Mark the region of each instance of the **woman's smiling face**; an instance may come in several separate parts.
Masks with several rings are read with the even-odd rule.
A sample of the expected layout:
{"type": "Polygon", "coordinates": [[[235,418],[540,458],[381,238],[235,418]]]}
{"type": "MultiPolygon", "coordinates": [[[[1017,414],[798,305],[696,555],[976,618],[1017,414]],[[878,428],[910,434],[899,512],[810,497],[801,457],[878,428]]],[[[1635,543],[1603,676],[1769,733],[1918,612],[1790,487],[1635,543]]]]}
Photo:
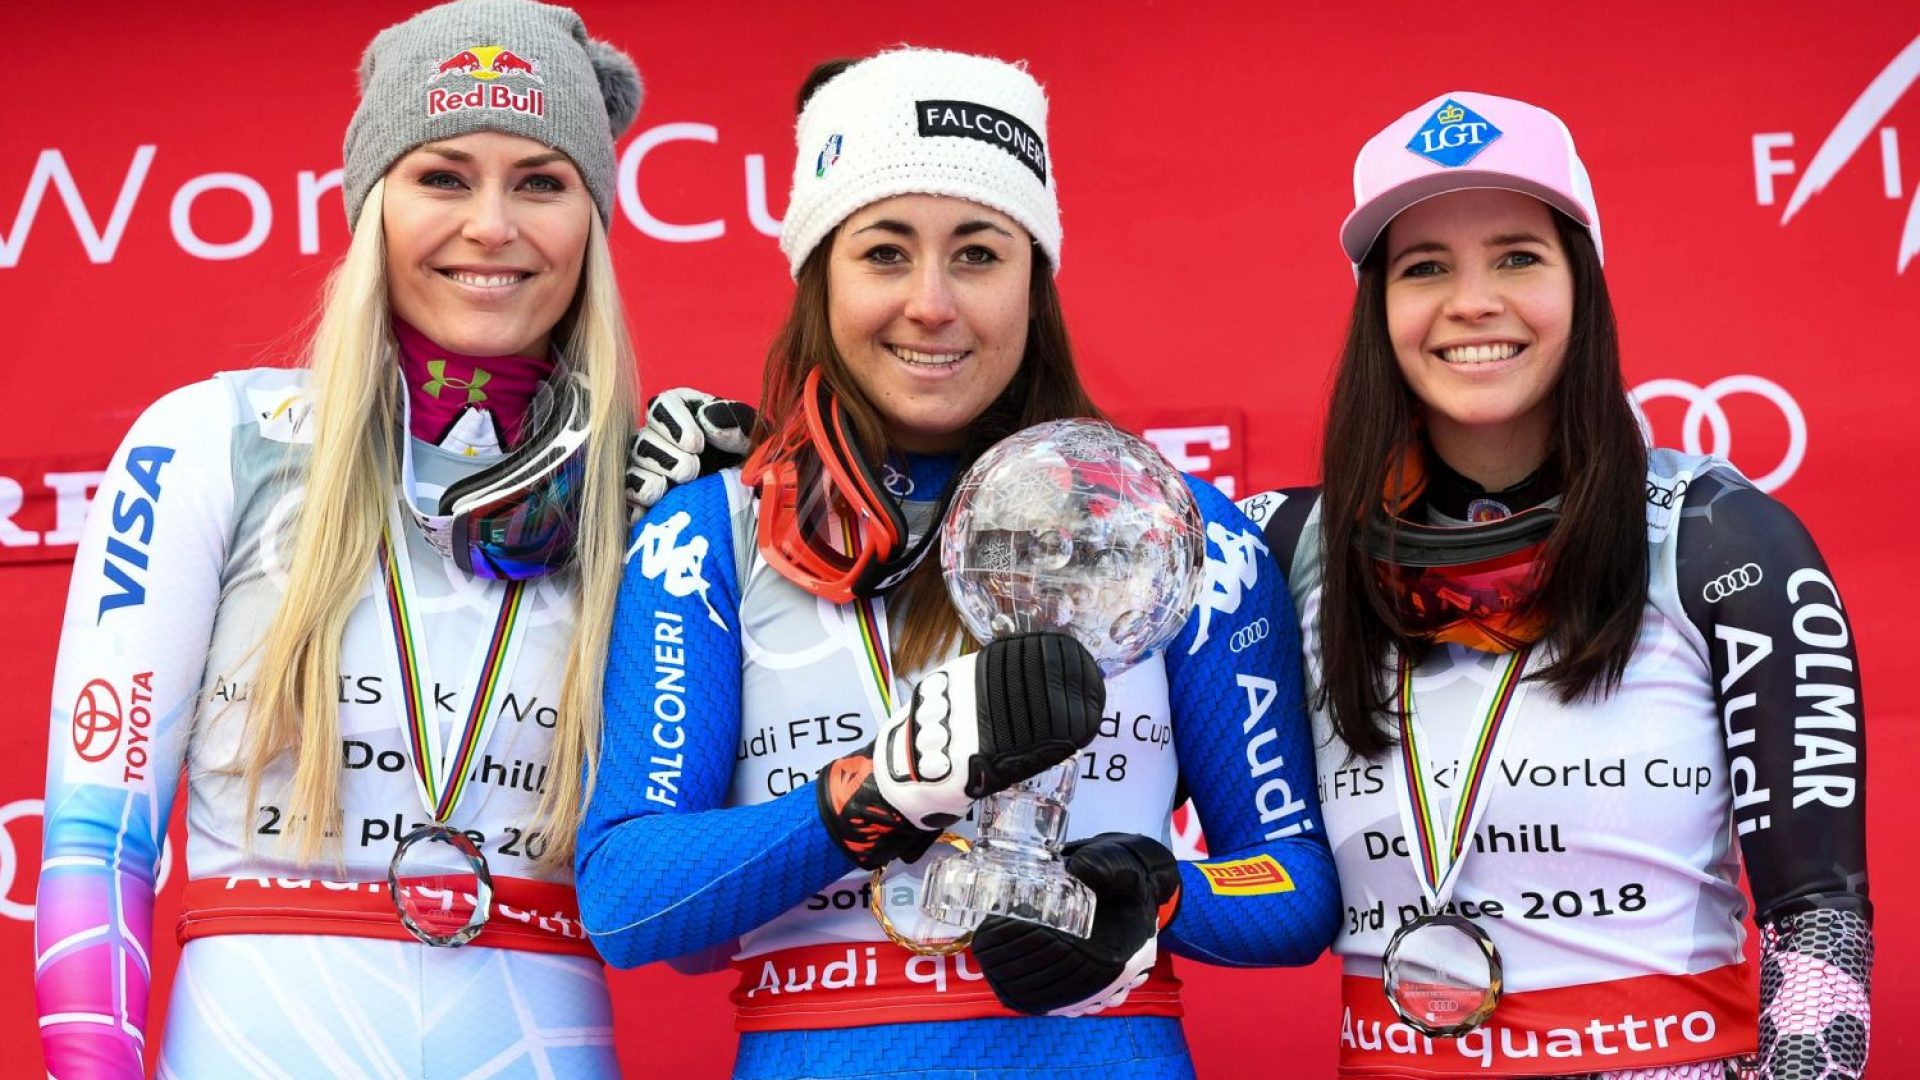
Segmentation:
{"type": "Polygon", "coordinates": [[[1550,207],[1522,193],[1490,188],[1455,191],[1414,205],[1393,220],[1385,234],[1387,325],[1401,375],[1424,406],[1429,432],[1441,454],[1453,438],[1497,436],[1523,452],[1536,445],[1543,456],[1554,420],[1551,392],[1564,364],[1573,316],[1573,277],[1550,207]]]}
{"type": "Polygon", "coordinates": [[[877,201],[851,214],[833,235],[828,274],[828,315],[834,343],[854,380],[884,421],[889,440],[914,453],[950,451],[965,443],[967,426],[986,410],[1012,380],[1024,356],[1029,320],[1029,286],[1034,264],[1028,232],[1003,213],[959,198],[914,194],[877,201]]]}
{"type": "Polygon", "coordinates": [[[389,299],[395,314],[444,348],[472,356],[541,355],[548,349],[550,334],[577,294],[594,203],[575,165],[563,154],[528,138],[488,131],[425,144],[399,159],[386,174],[381,212],[386,245],[389,299]]]}

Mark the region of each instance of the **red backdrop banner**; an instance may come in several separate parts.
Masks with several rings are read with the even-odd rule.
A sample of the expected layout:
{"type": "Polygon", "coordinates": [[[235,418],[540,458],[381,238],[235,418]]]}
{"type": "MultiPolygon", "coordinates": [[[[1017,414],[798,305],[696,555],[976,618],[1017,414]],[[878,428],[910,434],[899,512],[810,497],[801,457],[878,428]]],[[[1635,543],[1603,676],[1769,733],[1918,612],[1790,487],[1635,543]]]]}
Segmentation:
{"type": "MultiPolygon", "coordinates": [[[[1724,453],[1806,519],[1844,587],[1870,689],[1871,818],[1885,825],[1909,810],[1898,778],[1920,769],[1913,704],[1893,692],[1916,644],[1901,569],[1919,524],[1912,478],[1900,478],[1920,380],[1920,23],[1912,4],[1842,0],[1816,5],[1705,3],[1257,5],[987,0],[939,5],[656,2],[578,4],[592,30],[631,51],[649,87],[641,118],[622,141],[613,243],[649,389],[688,383],[748,396],[791,289],[774,241],[791,163],[792,96],[813,63],[906,41],[1026,59],[1052,93],[1052,146],[1067,226],[1061,286],[1083,368],[1098,399],[1184,465],[1245,493],[1311,480],[1320,417],[1353,283],[1335,232],[1351,201],[1351,156],[1384,121],[1447,89],[1485,90],[1546,104],[1569,122],[1594,177],[1630,379],[1660,443],[1724,453]]],[[[7,685],[0,763],[0,1018],[25,1075],[37,1042],[28,976],[49,684],[75,529],[97,471],[137,412],[166,390],[223,369],[289,361],[346,235],[337,171],[361,48],[420,4],[95,3],[8,6],[0,147],[0,304],[15,350],[0,369],[0,667],[7,685]]],[[[1302,972],[1226,972],[1187,963],[1189,1030],[1202,1073],[1330,1075],[1339,1026],[1335,971],[1326,963],[1302,972]]],[[[648,969],[616,979],[623,1058],[633,1075],[725,1076],[732,1040],[721,982],[648,969]]],[[[1905,915],[1917,876],[1898,855],[1898,828],[1873,835],[1879,950],[1875,1074],[1920,1075],[1920,1054],[1896,1019],[1920,1009],[1920,985],[1899,975],[1920,959],[1920,936],[1905,915]]],[[[159,910],[159,974],[171,971],[178,866],[159,910]]]]}

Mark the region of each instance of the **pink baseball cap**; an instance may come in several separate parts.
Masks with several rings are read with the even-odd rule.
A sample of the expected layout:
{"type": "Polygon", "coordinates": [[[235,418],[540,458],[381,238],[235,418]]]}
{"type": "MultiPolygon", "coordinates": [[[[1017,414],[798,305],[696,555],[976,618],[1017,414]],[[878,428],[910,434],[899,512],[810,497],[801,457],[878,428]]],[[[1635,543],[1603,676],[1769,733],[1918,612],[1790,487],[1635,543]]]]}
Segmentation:
{"type": "Polygon", "coordinates": [[[1600,224],[1591,184],[1565,123],[1549,111],[1521,101],[1480,93],[1457,91],[1434,98],[1390,124],[1363,145],[1354,167],[1355,207],[1341,227],[1341,243],[1355,269],[1394,217],[1418,202],[1456,190],[1486,188],[1512,190],[1538,198],[1584,226],[1592,236],[1597,255],[1602,253],[1600,224]]]}

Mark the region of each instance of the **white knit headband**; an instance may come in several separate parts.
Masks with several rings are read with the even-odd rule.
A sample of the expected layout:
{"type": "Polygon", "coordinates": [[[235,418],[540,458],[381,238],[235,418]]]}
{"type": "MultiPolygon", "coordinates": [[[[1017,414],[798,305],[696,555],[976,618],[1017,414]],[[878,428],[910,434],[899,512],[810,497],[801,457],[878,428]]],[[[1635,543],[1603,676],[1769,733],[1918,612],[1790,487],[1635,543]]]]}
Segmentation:
{"type": "Polygon", "coordinates": [[[934,50],[900,49],[862,60],[817,89],[796,122],[797,161],[780,243],[795,278],[813,249],[850,214],[871,203],[902,194],[930,194],[968,199],[1007,214],[1024,227],[1047,254],[1056,273],[1060,266],[1061,230],[1052,165],[1046,141],[1047,98],[1041,86],[1020,66],[986,57],[934,50]]]}

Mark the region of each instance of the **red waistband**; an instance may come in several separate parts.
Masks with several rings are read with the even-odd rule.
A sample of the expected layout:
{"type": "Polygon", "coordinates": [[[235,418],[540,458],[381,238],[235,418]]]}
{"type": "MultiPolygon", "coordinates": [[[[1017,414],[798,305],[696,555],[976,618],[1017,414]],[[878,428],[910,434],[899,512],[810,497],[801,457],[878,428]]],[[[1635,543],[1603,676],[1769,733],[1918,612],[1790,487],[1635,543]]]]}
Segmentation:
{"type": "MultiPolygon", "coordinates": [[[[923,957],[885,940],[795,947],[732,961],[741,979],[730,995],[736,1009],[735,1030],[752,1031],[838,1028],[879,1024],[1021,1016],[998,1002],[970,951],[944,957],[923,957]]],[[[1170,955],[1162,952],[1145,982],[1131,992],[1124,1003],[1095,1015],[1100,1017],[1131,1016],[1181,1017],[1180,981],[1173,973],[1170,955]]]]}
{"type": "Polygon", "coordinates": [[[1427,1038],[1398,1020],[1386,999],[1379,978],[1344,976],[1339,1075],[1354,1077],[1556,1076],[1657,1067],[1733,1057],[1753,1052],[1757,1043],[1757,989],[1745,964],[1735,964],[1693,975],[1651,975],[1558,988],[1505,994],[1485,1026],[1458,1038],[1427,1038]]]}
{"type": "MultiPolygon", "coordinates": [[[[181,945],[196,938],[228,934],[340,935],[406,941],[415,940],[400,923],[386,882],[337,882],[295,878],[236,876],[192,879],[186,885],[185,910],[176,929],[181,945]]],[[[469,945],[599,958],[580,921],[575,890],[571,885],[497,876],[493,880],[493,911],[484,927],[469,945]]]]}

